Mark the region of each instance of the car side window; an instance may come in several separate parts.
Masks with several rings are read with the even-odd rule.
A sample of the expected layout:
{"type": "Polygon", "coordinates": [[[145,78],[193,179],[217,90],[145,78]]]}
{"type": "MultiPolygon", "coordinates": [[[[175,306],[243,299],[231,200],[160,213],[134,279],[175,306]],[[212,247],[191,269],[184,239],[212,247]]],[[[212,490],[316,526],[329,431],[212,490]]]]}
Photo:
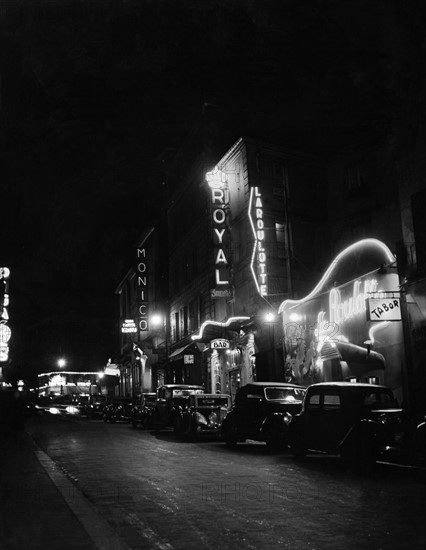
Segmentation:
{"type": "Polygon", "coordinates": [[[335,410],[340,408],[340,395],[336,392],[330,392],[326,391],[324,394],[324,398],[323,405],[324,410],[335,410]]]}
{"type": "Polygon", "coordinates": [[[318,393],[312,393],[308,398],[306,405],[309,410],[319,410],[320,406],[320,394],[318,393]]]}

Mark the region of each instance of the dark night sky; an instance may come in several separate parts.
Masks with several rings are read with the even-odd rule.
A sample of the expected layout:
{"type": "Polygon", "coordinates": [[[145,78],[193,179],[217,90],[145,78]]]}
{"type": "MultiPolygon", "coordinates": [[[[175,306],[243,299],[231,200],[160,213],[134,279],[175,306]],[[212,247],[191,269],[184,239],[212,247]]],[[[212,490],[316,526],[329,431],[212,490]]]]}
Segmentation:
{"type": "Polygon", "coordinates": [[[114,289],[127,269],[133,245],[145,225],[157,223],[164,190],[165,170],[186,146],[189,158],[203,151],[206,155],[222,154],[241,134],[277,142],[294,149],[329,154],[336,146],[364,140],[385,139],[393,156],[423,135],[425,107],[425,6],[423,1],[371,0],[289,0],[117,1],[0,0],[0,199],[1,203],[0,264],[11,267],[10,294],[10,324],[13,331],[11,372],[26,374],[51,368],[61,352],[72,359],[71,365],[99,369],[116,349],[111,340],[118,313],[114,289]]]}

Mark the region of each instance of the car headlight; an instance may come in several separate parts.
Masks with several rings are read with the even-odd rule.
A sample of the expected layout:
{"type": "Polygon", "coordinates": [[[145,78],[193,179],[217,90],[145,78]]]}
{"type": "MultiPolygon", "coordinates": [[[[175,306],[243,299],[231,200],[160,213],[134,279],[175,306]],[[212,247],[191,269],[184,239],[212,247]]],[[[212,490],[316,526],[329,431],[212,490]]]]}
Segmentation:
{"type": "Polygon", "coordinates": [[[201,413],[197,412],[196,412],[195,416],[198,423],[198,424],[207,425],[208,423],[207,419],[201,413]]]}
{"type": "Polygon", "coordinates": [[[286,426],[288,426],[291,422],[293,417],[292,416],[289,412],[286,412],[284,416],[283,420],[286,426]]]}
{"type": "Polygon", "coordinates": [[[60,412],[58,408],[54,407],[50,407],[49,409],[49,413],[54,414],[60,414],[60,412]]]}
{"type": "Polygon", "coordinates": [[[210,425],[219,423],[218,422],[218,416],[216,412],[211,412],[208,418],[208,421],[210,425]]]}

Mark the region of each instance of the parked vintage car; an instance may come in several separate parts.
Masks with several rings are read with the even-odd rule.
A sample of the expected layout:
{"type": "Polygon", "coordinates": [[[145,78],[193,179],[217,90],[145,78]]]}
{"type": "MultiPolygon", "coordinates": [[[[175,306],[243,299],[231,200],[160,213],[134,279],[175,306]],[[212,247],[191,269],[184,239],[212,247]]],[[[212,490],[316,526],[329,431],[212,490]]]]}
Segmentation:
{"type": "Polygon", "coordinates": [[[139,394],[136,398],[136,400],[131,409],[130,417],[131,423],[134,428],[140,426],[143,428],[149,428],[153,427],[153,413],[155,406],[157,397],[155,393],[145,393],[139,394]]]}
{"type": "Polygon", "coordinates": [[[107,402],[106,397],[98,394],[92,395],[90,401],[86,405],[86,414],[89,418],[96,419],[103,419],[103,410],[107,402]]]}
{"type": "Polygon", "coordinates": [[[221,427],[222,422],[229,410],[231,405],[231,396],[226,394],[197,394],[189,396],[188,405],[182,412],[182,431],[184,436],[191,439],[197,439],[203,436],[216,436],[220,435],[221,427]]]}
{"type": "Polygon", "coordinates": [[[222,423],[221,432],[226,444],[230,446],[235,446],[237,442],[249,439],[266,442],[270,450],[285,448],[287,444],[287,431],[293,415],[298,413],[301,409],[305,388],[293,384],[274,382],[254,382],[241,387],[236,394],[235,401],[230,411],[222,423]]]}
{"type": "Polygon", "coordinates": [[[132,400],[129,398],[115,398],[103,408],[103,418],[104,422],[108,422],[112,423],[119,422],[130,422],[130,413],[132,404],[132,400]]]}
{"type": "Polygon", "coordinates": [[[349,459],[361,467],[369,467],[377,460],[385,457],[389,459],[403,450],[405,423],[403,410],[398,405],[391,390],[383,386],[359,383],[337,382],[327,382],[312,385],[307,389],[301,413],[293,417],[289,431],[290,445],[295,458],[302,458],[310,451],[318,451],[323,453],[340,455],[344,458],[349,459]]]}
{"type": "Polygon", "coordinates": [[[159,387],[157,390],[157,396],[156,403],[153,414],[153,419],[154,429],[157,433],[160,429],[169,427],[173,428],[176,436],[182,435],[182,415],[183,411],[188,405],[190,395],[203,394],[205,389],[198,385],[168,384],[159,387]]]}

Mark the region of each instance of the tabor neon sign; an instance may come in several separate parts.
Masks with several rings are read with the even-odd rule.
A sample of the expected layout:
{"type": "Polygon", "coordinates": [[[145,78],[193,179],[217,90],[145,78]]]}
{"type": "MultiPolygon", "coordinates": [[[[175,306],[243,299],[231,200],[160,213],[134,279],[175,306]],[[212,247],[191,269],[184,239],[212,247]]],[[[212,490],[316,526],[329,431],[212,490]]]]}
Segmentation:
{"type": "Polygon", "coordinates": [[[253,251],[250,266],[257,290],[262,297],[268,295],[267,276],[267,259],[264,245],[265,241],[265,237],[262,196],[258,187],[252,187],[250,191],[250,196],[248,214],[254,237],[253,251]]]}
{"type": "Polygon", "coordinates": [[[215,170],[206,174],[207,181],[211,190],[212,217],[213,227],[214,261],[215,265],[215,285],[222,287],[230,284],[228,267],[229,265],[225,252],[224,245],[224,240],[226,232],[226,206],[229,202],[229,192],[226,188],[226,175],[215,167],[215,170]]]}

